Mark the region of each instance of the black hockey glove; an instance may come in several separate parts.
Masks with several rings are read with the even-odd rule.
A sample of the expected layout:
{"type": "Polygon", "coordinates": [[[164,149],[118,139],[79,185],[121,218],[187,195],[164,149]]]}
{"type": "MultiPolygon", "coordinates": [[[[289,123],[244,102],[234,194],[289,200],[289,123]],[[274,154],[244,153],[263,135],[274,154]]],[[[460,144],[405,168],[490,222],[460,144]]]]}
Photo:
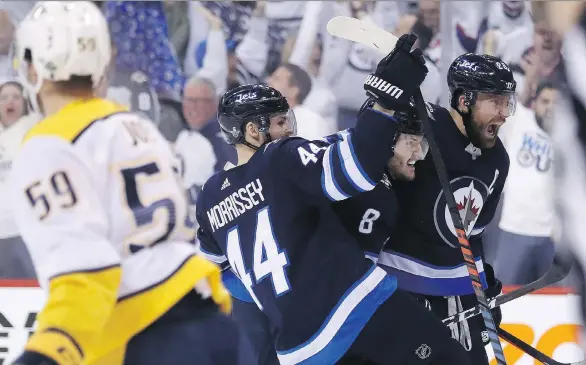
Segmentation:
{"type": "Polygon", "coordinates": [[[379,105],[386,109],[395,110],[409,110],[413,109],[411,102],[416,91],[424,80],[428,72],[421,49],[410,50],[417,38],[414,34],[407,34],[400,37],[393,51],[380,61],[374,73],[369,75],[364,84],[364,88],[369,96],[373,97],[379,105]]]}
{"type": "MultiPolygon", "coordinates": [[[[495,276],[494,270],[491,265],[484,263],[484,270],[486,277],[488,287],[485,292],[488,302],[502,293],[502,284],[495,276]]],[[[502,320],[502,313],[500,307],[494,307],[491,311],[495,324],[498,328],[502,320]]]]}
{"type": "Polygon", "coordinates": [[[24,351],[24,353],[19,356],[12,365],[60,365],[52,359],[46,356],[36,352],[30,351],[24,351]]]}

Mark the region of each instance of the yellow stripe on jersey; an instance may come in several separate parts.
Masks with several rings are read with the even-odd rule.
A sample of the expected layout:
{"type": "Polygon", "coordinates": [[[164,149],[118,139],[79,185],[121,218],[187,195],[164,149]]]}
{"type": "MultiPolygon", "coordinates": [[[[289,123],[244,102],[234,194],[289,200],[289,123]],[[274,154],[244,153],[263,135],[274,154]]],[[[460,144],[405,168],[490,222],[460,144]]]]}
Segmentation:
{"type": "Polygon", "coordinates": [[[48,302],[37,318],[38,329],[26,345],[26,349],[33,350],[59,360],[58,348],[68,349],[67,354],[75,353],[77,346],[81,349],[84,365],[119,365],[111,359],[123,359],[124,349],[130,339],[154,322],[169,310],[202,280],[207,279],[212,298],[227,314],[231,308],[231,297],[221,283],[221,274],[218,266],[198,256],[192,256],[166,280],[146,290],[116,302],[121,272],[119,266],[95,272],[78,272],[59,276],[50,281],[48,302]],[[51,328],[59,329],[66,334],[58,341],[54,332],[43,332],[51,328]]]}
{"type": "Polygon", "coordinates": [[[27,343],[25,349],[42,353],[54,359],[60,364],[80,364],[86,350],[93,348],[99,343],[102,333],[101,329],[105,327],[115,308],[122,272],[120,266],[111,266],[103,269],[85,272],[77,272],[58,276],[51,279],[49,283],[49,294],[47,302],[37,317],[37,330],[27,343]]]}
{"type": "Polygon", "coordinates": [[[52,136],[62,138],[70,142],[74,142],[92,123],[119,112],[129,111],[128,109],[122,106],[104,99],[96,98],[73,101],[53,115],[43,120],[30,129],[23,139],[23,143],[36,136],[52,136]]]}
{"type": "MultiPolygon", "coordinates": [[[[90,365],[106,365],[105,358],[110,358],[112,352],[119,352],[121,347],[125,346],[131,338],[153,323],[170,309],[202,280],[207,279],[211,292],[212,299],[219,304],[224,312],[230,312],[231,300],[229,294],[222,284],[221,279],[221,273],[218,266],[198,256],[192,256],[171,276],[161,283],[149,289],[119,301],[116,306],[106,325],[101,331],[102,335],[95,347],[86,350],[85,364],[90,365]]],[[[92,306],[92,302],[88,302],[84,305],[92,306]]],[[[108,365],[117,365],[109,363],[108,365]]]]}

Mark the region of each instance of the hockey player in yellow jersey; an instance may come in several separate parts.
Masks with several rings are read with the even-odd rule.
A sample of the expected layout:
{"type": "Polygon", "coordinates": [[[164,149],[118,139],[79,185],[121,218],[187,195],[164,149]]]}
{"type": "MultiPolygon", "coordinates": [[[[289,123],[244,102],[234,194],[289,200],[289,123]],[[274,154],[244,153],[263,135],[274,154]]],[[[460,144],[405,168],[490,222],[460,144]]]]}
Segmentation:
{"type": "Polygon", "coordinates": [[[93,365],[235,364],[248,365],[255,363],[245,338],[226,313],[230,311],[230,298],[222,285],[218,267],[196,255],[192,241],[196,232],[187,214],[186,196],[176,172],[177,163],[170,146],[152,122],[113,103],[94,97],[94,90],[101,82],[111,57],[110,42],[107,24],[99,9],[90,1],[49,1],[37,3],[20,25],[16,36],[15,65],[35,107],[45,116],[25,137],[11,176],[11,197],[18,227],[32,256],[41,285],[47,292],[47,302],[37,318],[37,329],[14,364],[23,365],[93,365]]]}

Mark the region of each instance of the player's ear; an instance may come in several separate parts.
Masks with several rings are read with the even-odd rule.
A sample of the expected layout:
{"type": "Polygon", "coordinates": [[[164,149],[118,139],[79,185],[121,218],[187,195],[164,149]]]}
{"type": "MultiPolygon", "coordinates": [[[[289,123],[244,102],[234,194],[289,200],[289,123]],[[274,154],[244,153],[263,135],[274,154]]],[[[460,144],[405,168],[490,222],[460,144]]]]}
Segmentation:
{"type": "Polygon", "coordinates": [[[245,132],[252,137],[256,139],[257,137],[258,139],[259,132],[257,127],[255,123],[251,122],[248,122],[245,127],[245,132]]]}
{"type": "Polygon", "coordinates": [[[467,113],[468,111],[468,107],[465,102],[466,99],[463,92],[458,98],[458,106],[459,110],[463,113],[467,113]]]}
{"type": "Polygon", "coordinates": [[[261,137],[259,129],[256,123],[252,122],[247,122],[245,128],[245,139],[250,143],[256,144],[260,141],[261,137]]]}

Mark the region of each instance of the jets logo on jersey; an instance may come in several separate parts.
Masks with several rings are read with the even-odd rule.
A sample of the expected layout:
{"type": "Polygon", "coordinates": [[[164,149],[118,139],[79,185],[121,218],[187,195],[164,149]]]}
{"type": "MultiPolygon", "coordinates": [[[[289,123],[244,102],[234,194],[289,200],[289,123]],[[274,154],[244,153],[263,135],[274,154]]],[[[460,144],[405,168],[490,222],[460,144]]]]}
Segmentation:
{"type": "MultiPolygon", "coordinates": [[[[483,206],[490,193],[487,185],[479,179],[473,177],[466,176],[453,179],[450,183],[461,219],[468,237],[472,233],[483,206]]],[[[434,221],[436,229],[438,233],[445,243],[452,247],[458,247],[458,242],[450,212],[447,206],[445,198],[442,191],[440,191],[436,200],[434,207],[434,221]]]]}

